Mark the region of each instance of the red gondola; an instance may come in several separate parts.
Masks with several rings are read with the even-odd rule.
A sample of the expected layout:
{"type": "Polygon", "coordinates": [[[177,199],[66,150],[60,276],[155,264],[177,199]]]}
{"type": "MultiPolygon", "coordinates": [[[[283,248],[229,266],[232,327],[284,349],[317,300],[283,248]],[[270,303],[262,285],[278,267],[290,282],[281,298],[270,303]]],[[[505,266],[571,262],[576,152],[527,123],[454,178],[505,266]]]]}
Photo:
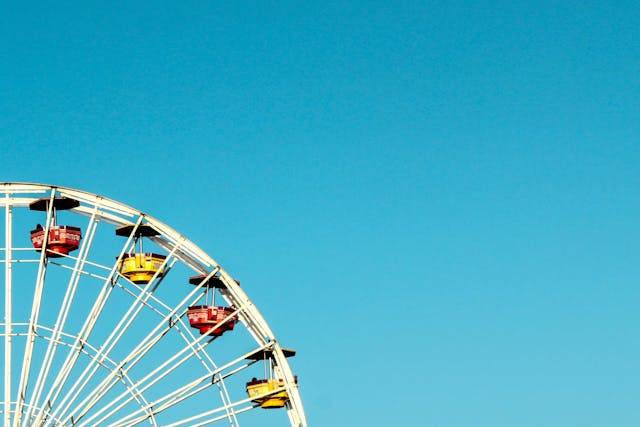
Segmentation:
{"type": "Polygon", "coordinates": [[[231,315],[235,310],[230,307],[219,307],[213,306],[199,305],[189,307],[187,311],[187,315],[191,326],[195,328],[199,329],[200,334],[205,334],[211,331],[210,335],[215,336],[220,336],[225,332],[233,329],[237,321],[237,315],[231,318],[224,323],[221,323],[224,319],[231,315]]]}
{"type": "MultiPolygon", "coordinates": [[[[80,241],[82,237],[81,229],[73,226],[57,224],[57,211],[73,209],[79,206],[80,203],[77,200],[65,197],[56,197],[52,199],[48,198],[44,198],[33,201],[29,206],[30,210],[46,212],[52,203],[52,216],[46,243],[46,255],[49,257],[60,257],[68,255],[72,251],[78,249],[80,241]]],[[[31,231],[30,235],[32,243],[35,249],[40,252],[42,248],[45,238],[45,228],[38,224],[35,229],[31,231]]]]}
{"type": "MultiPolygon", "coordinates": [[[[71,226],[62,226],[52,225],[49,230],[49,234],[47,242],[47,255],[50,257],[58,257],[67,255],[72,251],[77,249],[82,236],[80,228],[71,226]]],[[[37,251],[41,251],[45,234],[44,228],[39,223],[35,230],[31,230],[31,239],[34,247],[37,251]]]]}

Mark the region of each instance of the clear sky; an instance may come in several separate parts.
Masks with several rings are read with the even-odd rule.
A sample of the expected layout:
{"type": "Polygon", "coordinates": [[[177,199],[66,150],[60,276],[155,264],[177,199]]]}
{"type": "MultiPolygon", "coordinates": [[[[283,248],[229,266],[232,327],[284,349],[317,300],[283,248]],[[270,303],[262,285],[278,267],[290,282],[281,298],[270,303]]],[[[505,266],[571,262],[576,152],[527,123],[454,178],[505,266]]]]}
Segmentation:
{"type": "Polygon", "coordinates": [[[54,2],[16,6],[3,2],[0,13],[0,180],[42,182],[76,187],[115,198],[154,215],[190,237],[240,279],[283,343],[300,351],[292,363],[300,377],[302,393],[311,426],[440,426],[445,427],[640,426],[639,256],[640,12],[637,2],[200,2],[183,1],[168,5],[161,2],[54,2]]]}

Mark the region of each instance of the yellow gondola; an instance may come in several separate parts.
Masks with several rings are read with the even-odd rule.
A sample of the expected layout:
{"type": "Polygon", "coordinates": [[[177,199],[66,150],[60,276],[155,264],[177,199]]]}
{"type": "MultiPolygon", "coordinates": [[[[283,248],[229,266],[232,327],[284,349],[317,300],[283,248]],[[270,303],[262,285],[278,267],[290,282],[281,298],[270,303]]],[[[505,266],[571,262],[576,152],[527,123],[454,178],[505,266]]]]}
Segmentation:
{"type": "Polygon", "coordinates": [[[254,379],[247,383],[247,393],[254,403],[258,403],[261,408],[269,409],[270,408],[280,408],[284,407],[289,398],[287,391],[283,390],[267,396],[259,397],[263,395],[282,388],[284,387],[284,381],[276,379],[260,379],[254,379]]]}
{"type": "Polygon", "coordinates": [[[119,265],[119,270],[122,275],[134,283],[139,284],[147,284],[159,270],[158,277],[163,275],[162,266],[166,257],[163,255],[152,253],[136,253],[134,254],[125,254],[122,259],[119,265]]]}

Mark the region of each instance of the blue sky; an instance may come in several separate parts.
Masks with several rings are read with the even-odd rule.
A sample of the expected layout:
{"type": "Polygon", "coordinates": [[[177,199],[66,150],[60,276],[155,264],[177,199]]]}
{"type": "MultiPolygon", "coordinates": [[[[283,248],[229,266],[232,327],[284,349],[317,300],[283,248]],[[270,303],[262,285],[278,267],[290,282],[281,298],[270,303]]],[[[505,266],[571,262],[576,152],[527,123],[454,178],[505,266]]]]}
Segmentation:
{"type": "Polygon", "coordinates": [[[634,2],[295,2],[233,3],[184,1],[177,4],[147,3],[2,5],[0,16],[0,140],[1,180],[43,182],[75,187],[109,196],[147,211],[186,234],[239,277],[282,341],[300,351],[294,362],[311,426],[637,426],[640,371],[638,262],[640,69],[640,14],[634,2]]]}

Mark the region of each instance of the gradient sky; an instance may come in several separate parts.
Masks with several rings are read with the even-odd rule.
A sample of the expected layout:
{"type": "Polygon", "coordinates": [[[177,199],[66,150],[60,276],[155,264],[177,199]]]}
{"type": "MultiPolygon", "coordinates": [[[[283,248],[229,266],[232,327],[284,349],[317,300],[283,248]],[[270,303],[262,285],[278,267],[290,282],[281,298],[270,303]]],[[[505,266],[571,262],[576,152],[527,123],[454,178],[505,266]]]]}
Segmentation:
{"type": "Polygon", "coordinates": [[[439,426],[445,427],[640,426],[640,353],[638,304],[640,120],[640,9],[636,2],[217,2],[184,2],[154,2],[51,2],[16,6],[3,1],[0,12],[0,180],[42,182],[75,187],[111,197],[148,212],[187,235],[239,278],[283,343],[300,351],[292,363],[300,378],[302,394],[311,426],[439,426]]]}

